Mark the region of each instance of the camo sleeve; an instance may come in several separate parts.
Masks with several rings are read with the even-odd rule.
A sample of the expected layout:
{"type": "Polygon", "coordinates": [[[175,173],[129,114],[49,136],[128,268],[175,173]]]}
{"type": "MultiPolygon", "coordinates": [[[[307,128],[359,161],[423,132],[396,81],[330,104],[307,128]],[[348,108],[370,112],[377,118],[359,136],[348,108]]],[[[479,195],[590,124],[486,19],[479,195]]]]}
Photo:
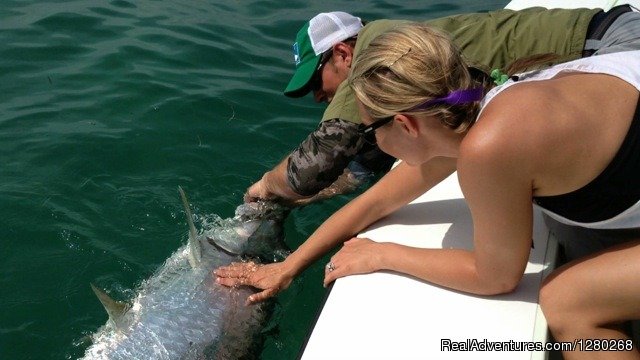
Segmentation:
{"type": "Polygon", "coordinates": [[[290,154],[287,169],[287,178],[293,190],[300,195],[309,196],[314,195],[331,184],[338,178],[360,150],[363,142],[358,133],[358,124],[339,119],[325,120],[301,143],[299,147],[290,154]]]}

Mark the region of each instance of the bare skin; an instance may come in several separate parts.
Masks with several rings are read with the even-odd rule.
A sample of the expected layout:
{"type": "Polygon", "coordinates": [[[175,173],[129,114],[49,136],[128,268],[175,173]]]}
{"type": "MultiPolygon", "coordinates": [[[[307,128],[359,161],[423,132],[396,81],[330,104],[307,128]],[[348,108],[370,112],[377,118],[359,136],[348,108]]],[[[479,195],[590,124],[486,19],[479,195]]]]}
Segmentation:
{"type": "Polygon", "coordinates": [[[244,201],[247,202],[256,201],[260,199],[266,200],[285,199],[292,201],[296,201],[304,199],[304,196],[300,195],[293,191],[288,182],[286,174],[287,168],[288,156],[272,170],[264,174],[260,180],[249,187],[244,196],[244,201]]]}
{"type": "MultiPolygon", "coordinates": [[[[640,241],[634,241],[565,265],[557,270],[547,278],[540,294],[540,302],[552,333],[558,341],[568,341],[572,342],[576,339],[622,339],[621,345],[627,346],[629,338],[620,328],[622,322],[629,319],[640,319],[640,308],[637,303],[640,298],[640,282],[637,274],[640,273],[640,241]]],[[[565,359],[636,359],[640,358],[637,352],[625,351],[586,352],[584,347],[563,354],[565,359]]]]}
{"type": "Polygon", "coordinates": [[[330,185],[313,196],[305,197],[294,192],[286,179],[286,165],[288,158],[280,163],[276,168],[264,174],[262,179],[251,186],[244,195],[244,201],[248,202],[260,200],[277,200],[290,206],[301,206],[335,196],[341,194],[349,193],[355,190],[361,182],[347,169],[330,185]]]}
{"type": "MultiPolygon", "coordinates": [[[[250,302],[262,300],[287,287],[296,275],[334,246],[344,243],[344,247],[330,259],[336,270],[325,272],[325,285],[340,277],[385,269],[405,273],[448,288],[483,295],[498,294],[512,291],[520,281],[528,258],[532,228],[532,197],[563,194],[581,188],[602,172],[616,154],[629,128],[639,97],[638,91],[626,82],[608,75],[573,73],[546,80],[518,84],[502,92],[485,108],[478,121],[466,134],[455,134],[432,118],[397,114],[391,123],[376,130],[377,141],[382,150],[404,161],[369,190],[345,206],[318,228],[314,234],[282,263],[259,267],[240,282],[265,290],[250,298],[250,302]],[[418,249],[391,243],[379,243],[354,237],[359,231],[407,203],[442,180],[456,168],[461,186],[473,218],[474,230],[474,250],[442,249],[418,249]]],[[[541,292],[541,303],[553,334],[559,341],[590,338],[617,339],[627,337],[617,327],[621,321],[640,317],[640,244],[633,242],[566,265],[556,271],[546,282],[541,292]]],[[[566,359],[640,359],[638,351],[622,352],[569,352],[564,354],[566,359]]],[[[227,285],[239,284],[237,276],[255,265],[237,264],[216,271],[218,282],[227,285]]],[[[365,124],[373,122],[361,105],[361,115],[365,124]]]]}

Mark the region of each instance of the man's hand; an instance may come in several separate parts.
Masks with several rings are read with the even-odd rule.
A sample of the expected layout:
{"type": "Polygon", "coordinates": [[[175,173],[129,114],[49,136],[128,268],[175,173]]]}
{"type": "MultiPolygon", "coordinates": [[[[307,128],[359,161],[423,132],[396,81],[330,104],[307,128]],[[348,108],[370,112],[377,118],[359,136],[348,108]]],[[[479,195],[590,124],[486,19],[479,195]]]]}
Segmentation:
{"type": "Polygon", "coordinates": [[[261,199],[264,200],[270,200],[275,196],[267,191],[263,180],[261,179],[249,187],[244,195],[244,202],[248,203],[257,201],[261,199]]]}
{"type": "Polygon", "coordinates": [[[244,202],[251,202],[259,200],[278,200],[286,203],[295,201],[304,198],[304,196],[302,196],[293,191],[287,179],[287,169],[288,157],[287,157],[273,169],[265,173],[261,179],[248,188],[244,196],[244,202]]]}

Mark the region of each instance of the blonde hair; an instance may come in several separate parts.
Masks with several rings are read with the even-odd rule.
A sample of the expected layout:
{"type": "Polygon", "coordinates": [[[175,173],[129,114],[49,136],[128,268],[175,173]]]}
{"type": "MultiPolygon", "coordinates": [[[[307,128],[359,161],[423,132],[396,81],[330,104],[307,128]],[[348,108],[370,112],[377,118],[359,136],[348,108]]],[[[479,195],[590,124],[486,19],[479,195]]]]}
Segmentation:
{"type": "Polygon", "coordinates": [[[362,103],[372,118],[377,119],[394,115],[400,113],[416,115],[435,115],[447,126],[457,132],[463,132],[470,127],[479,111],[479,103],[475,102],[456,105],[436,104],[425,109],[412,109],[428,100],[447,96],[452,91],[482,86],[472,78],[459,50],[446,34],[420,23],[409,23],[398,27],[375,38],[367,48],[363,49],[357,57],[348,80],[357,97],[362,103]]]}

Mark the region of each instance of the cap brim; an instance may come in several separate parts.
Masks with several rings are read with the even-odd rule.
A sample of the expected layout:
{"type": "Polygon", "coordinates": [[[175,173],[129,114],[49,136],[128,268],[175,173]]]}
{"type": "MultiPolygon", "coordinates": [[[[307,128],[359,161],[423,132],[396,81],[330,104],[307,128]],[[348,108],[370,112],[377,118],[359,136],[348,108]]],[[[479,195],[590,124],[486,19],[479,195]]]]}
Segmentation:
{"type": "Polygon", "coordinates": [[[321,59],[321,56],[317,56],[311,60],[302,64],[298,67],[283,93],[287,96],[295,98],[304,96],[310,92],[310,82],[314,74],[321,59]]]}

